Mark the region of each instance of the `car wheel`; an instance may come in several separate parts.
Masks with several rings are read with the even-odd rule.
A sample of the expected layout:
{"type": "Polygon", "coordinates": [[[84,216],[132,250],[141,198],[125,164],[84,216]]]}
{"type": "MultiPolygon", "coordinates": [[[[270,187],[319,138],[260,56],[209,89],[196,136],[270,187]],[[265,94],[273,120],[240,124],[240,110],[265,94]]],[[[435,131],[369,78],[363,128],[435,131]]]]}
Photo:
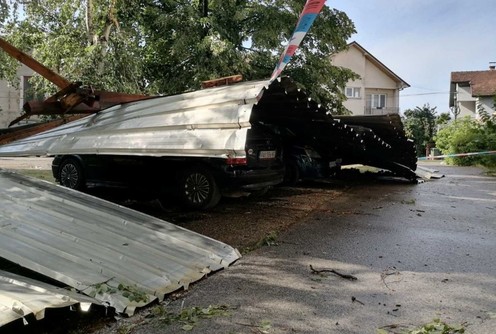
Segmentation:
{"type": "Polygon", "coordinates": [[[59,176],[60,184],[66,187],[77,190],[81,190],[85,188],[85,183],[83,169],[81,163],[77,159],[73,158],[65,158],[61,163],[59,169],[59,176]]]}
{"type": "Polygon", "coordinates": [[[193,209],[208,209],[214,207],[220,201],[221,195],[220,191],[214,177],[212,175],[206,168],[198,167],[191,168],[181,173],[178,182],[179,195],[182,203],[187,207],[193,209]]]}

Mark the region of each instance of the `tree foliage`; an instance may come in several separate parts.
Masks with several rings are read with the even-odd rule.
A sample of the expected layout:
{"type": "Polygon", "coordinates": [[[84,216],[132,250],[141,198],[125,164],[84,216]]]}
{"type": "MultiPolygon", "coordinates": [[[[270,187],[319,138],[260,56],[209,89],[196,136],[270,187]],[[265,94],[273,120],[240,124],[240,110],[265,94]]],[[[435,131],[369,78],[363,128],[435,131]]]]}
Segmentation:
{"type": "MultiPolygon", "coordinates": [[[[476,120],[469,117],[464,117],[446,125],[439,130],[435,139],[437,147],[445,154],[471,153],[476,152],[492,151],[496,150],[496,117],[485,113],[481,120],[476,120]]],[[[475,156],[451,157],[446,159],[447,163],[458,165],[476,165],[478,164],[492,167],[496,166],[496,155],[473,155],[475,156]]]]}
{"type": "Polygon", "coordinates": [[[414,109],[409,109],[404,112],[405,119],[404,124],[405,130],[407,137],[414,140],[416,147],[417,154],[424,155],[426,151],[427,146],[432,144],[434,141],[434,137],[436,130],[436,107],[431,108],[429,104],[426,104],[422,107],[417,107],[414,109]]]}
{"type": "MultiPolygon", "coordinates": [[[[93,0],[76,1],[54,0],[33,0],[25,3],[22,12],[15,1],[0,0],[1,32],[8,41],[22,50],[31,52],[36,59],[71,81],[81,81],[96,88],[122,92],[157,94],[173,94],[200,88],[201,81],[241,73],[246,80],[268,79],[280,54],[291,35],[304,4],[304,0],[93,0]]],[[[355,78],[355,74],[349,70],[333,66],[329,56],[346,48],[347,40],[355,30],[352,21],[341,11],[325,7],[284,73],[292,77],[317,100],[331,110],[341,111],[342,90],[349,79],[355,78]]],[[[12,60],[0,63],[0,76],[12,78],[12,60]]],[[[56,89],[39,78],[36,86],[48,92],[56,89]]],[[[7,58],[2,53],[1,62],[7,58]]]]}
{"type": "Polygon", "coordinates": [[[439,114],[436,118],[436,126],[439,127],[443,126],[447,124],[448,124],[451,119],[451,116],[449,112],[439,114]]]}
{"type": "MultiPolygon", "coordinates": [[[[145,87],[142,81],[140,55],[141,49],[138,44],[142,41],[138,30],[124,28],[120,18],[131,8],[132,2],[126,2],[114,0],[91,0],[81,1],[47,0],[32,0],[23,7],[22,16],[16,15],[8,19],[3,26],[2,33],[9,42],[24,51],[31,53],[33,57],[62,76],[71,81],[80,81],[101,88],[124,92],[135,92],[140,91],[145,87]]],[[[40,90],[52,93],[57,89],[39,77],[36,83],[40,90]]],[[[2,65],[1,70],[12,71],[11,63],[8,68],[2,65]]]]}

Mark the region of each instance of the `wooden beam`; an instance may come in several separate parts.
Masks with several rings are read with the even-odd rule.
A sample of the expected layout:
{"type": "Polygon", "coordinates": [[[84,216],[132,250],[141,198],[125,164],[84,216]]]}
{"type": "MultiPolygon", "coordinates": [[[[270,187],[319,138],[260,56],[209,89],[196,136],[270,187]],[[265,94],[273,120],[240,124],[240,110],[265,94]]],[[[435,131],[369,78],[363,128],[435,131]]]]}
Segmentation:
{"type": "Polygon", "coordinates": [[[201,85],[203,89],[204,88],[208,88],[225,85],[228,85],[236,83],[241,82],[243,79],[242,75],[232,75],[234,76],[230,76],[211,80],[206,81],[202,81],[201,85]]]}
{"type": "Polygon", "coordinates": [[[57,86],[62,89],[69,85],[71,83],[61,76],[45,66],[40,63],[30,56],[8,43],[4,39],[0,38],[0,47],[7,53],[11,56],[16,59],[57,86]]]}

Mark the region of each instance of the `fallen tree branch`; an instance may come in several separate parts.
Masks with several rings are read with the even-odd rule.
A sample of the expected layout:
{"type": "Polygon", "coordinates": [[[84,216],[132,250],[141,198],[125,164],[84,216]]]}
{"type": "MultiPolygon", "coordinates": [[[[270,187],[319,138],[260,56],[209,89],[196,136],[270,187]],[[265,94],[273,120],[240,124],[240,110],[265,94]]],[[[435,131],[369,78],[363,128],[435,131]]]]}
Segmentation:
{"type": "Polygon", "coordinates": [[[314,269],[312,265],[309,266],[313,274],[318,274],[326,272],[332,273],[341,277],[345,279],[352,280],[357,280],[357,277],[353,276],[354,275],[342,274],[333,269],[324,269],[318,270],[314,269]]]}
{"type": "Polygon", "coordinates": [[[363,302],[357,299],[355,298],[357,297],[352,296],[351,298],[352,302],[356,302],[362,305],[365,305],[363,302]]]}
{"type": "MultiPolygon", "coordinates": [[[[381,279],[386,288],[390,290],[395,291],[394,289],[390,288],[386,280],[387,277],[393,275],[400,275],[400,272],[395,268],[397,267],[387,267],[381,274],[381,279]]],[[[401,279],[396,281],[390,282],[391,283],[396,283],[401,281],[401,279]]]]}

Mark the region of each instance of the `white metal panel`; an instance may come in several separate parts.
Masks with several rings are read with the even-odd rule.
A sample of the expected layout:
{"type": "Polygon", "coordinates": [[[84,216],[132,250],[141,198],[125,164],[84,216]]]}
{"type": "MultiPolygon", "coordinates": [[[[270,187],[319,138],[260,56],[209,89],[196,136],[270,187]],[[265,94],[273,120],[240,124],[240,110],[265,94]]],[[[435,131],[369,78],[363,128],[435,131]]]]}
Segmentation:
{"type": "Polygon", "coordinates": [[[241,256],[239,252],[226,244],[133,210],[69,189],[9,172],[0,170],[0,251],[1,257],[61,282],[111,305],[119,312],[133,312],[135,307],[144,305],[156,298],[162,299],[164,295],[180,288],[187,288],[189,284],[201,278],[210,272],[226,267],[241,256]],[[127,290],[147,294],[146,300],[131,300],[125,296],[127,290]],[[102,284],[109,289],[110,293],[102,288],[102,284]],[[118,291],[118,286],[125,287],[118,291]]]}
{"type": "Polygon", "coordinates": [[[76,304],[81,304],[81,310],[88,310],[91,304],[100,304],[96,299],[65,289],[59,288],[49,284],[0,270],[0,327],[18,319],[22,319],[31,314],[38,320],[43,319],[47,308],[58,308],[70,306],[76,304]]]}
{"type": "Polygon", "coordinates": [[[115,106],[95,114],[34,136],[11,143],[0,147],[0,156],[56,155],[61,154],[112,154],[170,156],[178,155],[185,156],[205,156],[210,157],[245,156],[246,130],[251,126],[249,121],[253,106],[257,101],[257,97],[266,85],[267,81],[241,83],[234,85],[208,89],[172,96],[154,98],[115,106]]]}

